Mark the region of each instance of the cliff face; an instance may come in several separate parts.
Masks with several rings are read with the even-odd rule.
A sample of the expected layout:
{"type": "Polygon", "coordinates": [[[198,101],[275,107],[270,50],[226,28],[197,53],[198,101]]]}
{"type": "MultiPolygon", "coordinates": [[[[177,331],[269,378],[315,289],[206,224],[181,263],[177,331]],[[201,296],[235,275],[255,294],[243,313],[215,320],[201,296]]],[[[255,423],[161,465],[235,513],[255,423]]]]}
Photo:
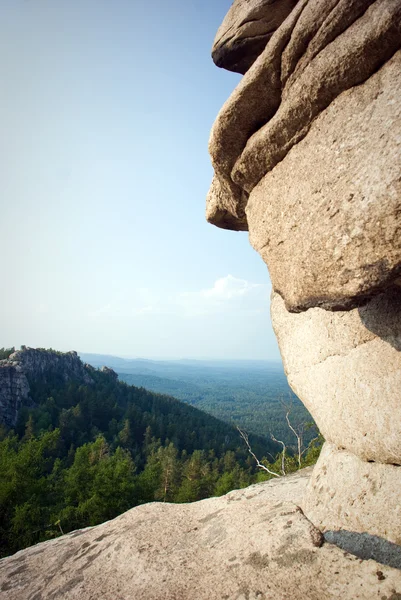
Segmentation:
{"type": "Polygon", "coordinates": [[[273,289],[271,314],[289,384],[311,413],[327,442],[309,485],[304,507],[307,515],[322,531],[329,528],[371,533],[401,545],[401,513],[399,495],[401,484],[401,404],[398,397],[401,383],[401,184],[401,0],[276,0],[235,0],[216,36],[212,54],[218,66],[246,73],[222,108],[212,128],[209,148],[215,173],[207,201],[207,220],[219,227],[249,231],[250,241],[269,269],[273,289]]]}
{"type": "Polygon", "coordinates": [[[15,425],[18,417],[18,412],[22,404],[31,404],[32,400],[29,395],[30,389],[28,379],[46,378],[46,374],[57,374],[61,376],[67,381],[73,379],[89,385],[94,382],[75,351],[64,353],[49,350],[37,349],[22,347],[22,349],[11,354],[8,359],[0,361],[0,422],[11,427],[15,425]]]}
{"type": "Polygon", "coordinates": [[[18,412],[23,401],[28,401],[29,395],[29,384],[25,374],[20,365],[7,360],[4,360],[0,362],[0,422],[2,422],[7,426],[11,427],[15,425],[18,417],[18,412]]]}

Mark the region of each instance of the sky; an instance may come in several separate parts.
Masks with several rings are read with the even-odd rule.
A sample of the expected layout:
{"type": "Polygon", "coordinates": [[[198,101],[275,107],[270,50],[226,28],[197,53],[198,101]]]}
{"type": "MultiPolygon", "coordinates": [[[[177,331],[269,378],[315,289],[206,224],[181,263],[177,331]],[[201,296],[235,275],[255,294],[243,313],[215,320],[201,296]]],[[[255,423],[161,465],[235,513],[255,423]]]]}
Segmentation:
{"type": "Polygon", "coordinates": [[[1,0],[0,9],[1,92],[0,97],[0,233],[3,249],[0,304],[0,346],[20,345],[149,358],[280,359],[270,322],[269,301],[271,287],[266,266],[249,244],[247,233],[224,231],[205,222],[205,199],[213,173],[207,151],[209,132],[219,110],[239,81],[241,76],[216,68],[209,56],[214,36],[232,0],[52,0],[1,0]]]}

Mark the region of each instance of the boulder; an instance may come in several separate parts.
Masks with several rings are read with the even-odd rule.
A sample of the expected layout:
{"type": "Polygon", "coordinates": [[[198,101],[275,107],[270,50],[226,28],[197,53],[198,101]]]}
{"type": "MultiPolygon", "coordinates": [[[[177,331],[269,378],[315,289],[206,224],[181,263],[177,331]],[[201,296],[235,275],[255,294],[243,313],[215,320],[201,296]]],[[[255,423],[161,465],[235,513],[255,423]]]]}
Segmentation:
{"type": "MultiPolygon", "coordinates": [[[[326,442],[309,482],[303,505],[305,513],[312,522],[323,531],[334,530],[345,530],[353,532],[368,532],[397,544],[399,556],[401,552],[401,468],[397,466],[363,461],[350,452],[338,449],[333,445],[326,442]]],[[[335,540],[334,535],[327,538],[335,540]]],[[[389,547],[390,552],[394,549],[389,547]]]]}
{"type": "Polygon", "coordinates": [[[329,312],[319,308],[314,308],[299,314],[290,313],[279,295],[273,293],[271,308],[272,322],[279,344],[289,384],[311,413],[324,437],[337,446],[345,448],[363,459],[395,464],[401,464],[401,438],[400,434],[401,406],[399,395],[401,384],[401,289],[396,285],[373,299],[364,307],[350,311],[329,312]]]}
{"type": "Polygon", "coordinates": [[[362,560],[332,544],[324,543],[322,534],[305,516],[297,503],[301,503],[310,471],[232,492],[225,496],[185,505],[154,503],[135,508],[111,521],[95,527],[74,532],[54,540],[36,545],[0,561],[0,600],[47,600],[58,598],[69,600],[89,600],[95,598],[113,598],[123,600],[208,600],[220,598],[227,600],[313,600],[391,598],[395,600],[401,592],[401,570],[370,560],[362,560]]]}

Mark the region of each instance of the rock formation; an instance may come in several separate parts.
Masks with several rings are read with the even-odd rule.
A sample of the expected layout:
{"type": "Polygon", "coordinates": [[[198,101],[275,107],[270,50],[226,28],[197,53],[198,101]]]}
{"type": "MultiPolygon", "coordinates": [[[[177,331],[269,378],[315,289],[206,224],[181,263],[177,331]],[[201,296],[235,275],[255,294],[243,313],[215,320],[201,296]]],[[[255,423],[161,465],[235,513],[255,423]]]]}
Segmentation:
{"type": "MultiPolygon", "coordinates": [[[[305,516],[299,507],[309,474],[307,470],[288,477],[232,492],[221,498],[214,498],[190,504],[172,505],[161,503],[153,503],[134,508],[117,518],[96,527],[74,532],[60,538],[39,544],[0,561],[0,600],[48,600],[56,598],[86,600],[97,598],[148,600],[302,600],[373,599],[399,600],[401,591],[400,573],[401,555],[391,547],[384,552],[390,555],[389,565],[361,558],[323,540],[322,534],[305,516]]],[[[357,541],[344,539],[335,541],[344,547],[355,546],[359,556],[363,556],[368,542],[360,536],[357,541]]],[[[373,538],[374,553],[381,559],[382,545],[373,538]]]]}
{"type": "Polygon", "coordinates": [[[212,52],[216,65],[246,73],[220,112],[211,132],[210,151],[215,174],[207,201],[207,220],[220,227],[248,231],[251,242],[267,264],[273,285],[272,318],[289,383],[313,415],[327,442],[309,484],[304,506],[306,514],[319,529],[349,530],[377,535],[401,545],[401,404],[400,399],[401,373],[401,0],[308,0],[290,1],[235,0],[217,35],[212,52]]]}
{"type": "Polygon", "coordinates": [[[52,374],[58,374],[67,381],[73,379],[86,384],[94,383],[87,370],[75,351],[64,353],[55,351],[23,347],[10,355],[8,359],[0,360],[0,421],[6,425],[12,427],[16,424],[20,407],[24,404],[33,403],[29,396],[29,379],[34,379],[52,374]]]}

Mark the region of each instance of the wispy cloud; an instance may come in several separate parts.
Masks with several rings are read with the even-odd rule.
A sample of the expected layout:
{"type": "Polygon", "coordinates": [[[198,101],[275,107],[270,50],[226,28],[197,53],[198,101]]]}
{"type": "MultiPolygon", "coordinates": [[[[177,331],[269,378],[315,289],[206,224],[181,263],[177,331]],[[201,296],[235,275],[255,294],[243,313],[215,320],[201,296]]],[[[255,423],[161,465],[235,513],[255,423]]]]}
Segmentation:
{"type": "Polygon", "coordinates": [[[226,276],[217,280],[212,288],[204,290],[201,293],[202,297],[214,299],[221,301],[229,300],[246,295],[257,289],[265,288],[266,286],[262,284],[255,284],[243,279],[236,278],[229,274],[226,276]]]}
{"type": "Polygon", "coordinates": [[[225,314],[231,313],[242,314],[253,312],[260,312],[266,309],[270,287],[269,285],[250,282],[246,280],[235,277],[230,274],[216,280],[211,288],[201,290],[197,292],[187,292],[180,294],[177,300],[185,316],[192,316],[206,314],[224,313],[225,314]]]}
{"type": "Polygon", "coordinates": [[[107,304],[107,305],[102,306],[93,310],[89,311],[88,316],[91,318],[96,318],[101,316],[106,315],[112,314],[113,310],[111,304],[107,304]]]}
{"type": "Polygon", "coordinates": [[[182,291],[175,294],[165,295],[143,288],[138,288],[133,298],[110,303],[90,311],[89,316],[93,318],[100,318],[104,316],[117,316],[126,318],[141,317],[152,315],[175,315],[187,317],[194,317],[203,315],[220,313],[229,314],[253,314],[266,311],[271,285],[252,282],[229,275],[217,279],[211,287],[195,291],[182,291]]]}

